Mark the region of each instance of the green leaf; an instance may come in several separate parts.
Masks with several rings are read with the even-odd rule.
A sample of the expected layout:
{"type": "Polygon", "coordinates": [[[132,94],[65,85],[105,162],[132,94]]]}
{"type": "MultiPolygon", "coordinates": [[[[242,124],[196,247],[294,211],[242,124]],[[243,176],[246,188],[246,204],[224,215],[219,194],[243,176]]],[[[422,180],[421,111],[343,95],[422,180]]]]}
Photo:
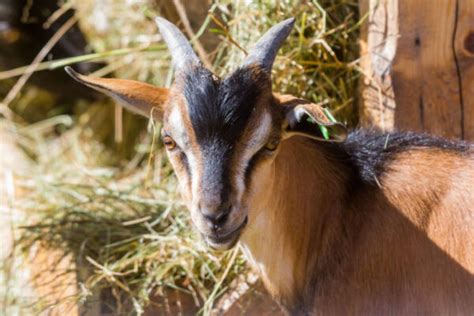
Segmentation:
{"type": "Polygon", "coordinates": [[[323,136],[326,140],[329,140],[330,139],[329,135],[329,131],[327,127],[322,125],[319,125],[320,130],[323,136]]]}
{"type": "Polygon", "coordinates": [[[327,108],[323,108],[323,110],[325,114],[329,119],[331,122],[336,123],[337,123],[337,121],[331,113],[327,108]]]}

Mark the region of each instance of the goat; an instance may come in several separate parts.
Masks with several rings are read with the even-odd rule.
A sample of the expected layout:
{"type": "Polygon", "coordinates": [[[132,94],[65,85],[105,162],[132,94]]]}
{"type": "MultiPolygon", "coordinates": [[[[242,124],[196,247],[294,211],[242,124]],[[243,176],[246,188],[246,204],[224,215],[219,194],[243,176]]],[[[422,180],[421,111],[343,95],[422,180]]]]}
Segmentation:
{"type": "Polygon", "coordinates": [[[295,19],[288,19],[272,27],[255,45],[239,68],[222,79],[203,67],[183,34],[170,22],[157,17],[158,27],[172,54],[172,61],[176,71],[175,81],[169,90],[134,81],[97,78],[81,75],[68,68],[67,72],[76,80],[116,99],[128,109],[163,122],[162,139],[179,181],[180,190],[190,212],[193,223],[211,248],[230,249],[239,240],[249,260],[258,271],[267,289],[288,313],[325,315],[342,314],[403,314],[474,314],[474,147],[466,142],[456,142],[421,134],[407,133],[379,134],[358,130],[348,133],[343,125],[333,122],[320,106],[293,96],[272,93],[270,73],[278,50],[291,31],[295,19]],[[321,132],[324,127],[330,135],[321,132]]]}

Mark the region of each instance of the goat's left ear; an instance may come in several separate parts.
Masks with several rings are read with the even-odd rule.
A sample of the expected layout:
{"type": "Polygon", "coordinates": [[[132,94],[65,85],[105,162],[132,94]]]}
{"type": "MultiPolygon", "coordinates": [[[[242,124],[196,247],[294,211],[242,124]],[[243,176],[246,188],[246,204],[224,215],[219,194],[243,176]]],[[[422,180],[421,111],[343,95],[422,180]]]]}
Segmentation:
{"type": "Polygon", "coordinates": [[[156,87],[146,83],[130,80],[103,78],[94,77],[82,75],[76,72],[70,67],[66,67],[65,70],[73,79],[89,87],[105,94],[113,98],[130,111],[148,117],[153,116],[154,119],[161,120],[163,115],[164,107],[168,98],[169,93],[168,89],[156,87]]]}
{"type": "Polygon", "coordinates": [[[336,122],[330,113],[325,111],[321,106],[302,99],[287,95],[276,96],[285,113],[285,119],[283,127],[283,137],[288,138],[297,135],[308,137],[316,140],[328,142],[343,142],[347,137],[347,129],[343,124],[336,122]]]}

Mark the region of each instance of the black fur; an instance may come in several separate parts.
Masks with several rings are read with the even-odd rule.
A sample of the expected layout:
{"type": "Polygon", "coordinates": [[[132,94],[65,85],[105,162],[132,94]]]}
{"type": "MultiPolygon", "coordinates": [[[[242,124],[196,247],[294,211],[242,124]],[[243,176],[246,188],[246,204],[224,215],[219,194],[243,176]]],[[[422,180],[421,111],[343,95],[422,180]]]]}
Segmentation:
{"type": "Polygon", "coordinates": [[[337,145],[339,151],[350,163],[353,166],[363,182],[372,184],[376,184],[377,180],[384,172],[388,163],[394,159],[396,154],[414,148],[439,148],[445,150],[463,153],[474,148],[471,144],[461,141],[453,141],[429,135],[410,132],[399,132],[382,134],[361,129],[350,132],[346,141],[341,144],[337,145]]]}
{"type": "Polygon", "coordinates": [[[239,138],[246,126],[253,111],[258,99],[264,88],[269,86],[269,80],[263,72],[256,72],[249,68],[242,68],[238,69],[222,81],[214,77],[211,72],[203,68],[197,68],[187,75],[185,79],[184,93],[189,111],[189,115],[199,144],[204,145],[215,142],[218,139],[220,143],[227,145],[231,145],[239,138]]]}
{"type": "Polygon", "coordinates": [[[266,74],[255,69],[249,68],[239,68],[229,76],[221,80],[217,78],[208,70],[198,67],[184,77],[184,91],[189,115],[198,143],[201,148],[205,163],[203,173],[203,187],[211,191],[219,190],[221,194],[221,202],[226,205],[231,189],[229,180],[230,176],[229,166],[231,159],[232,150],[244,131],[263,91],[270,88],[270,80],[266,74]]]}

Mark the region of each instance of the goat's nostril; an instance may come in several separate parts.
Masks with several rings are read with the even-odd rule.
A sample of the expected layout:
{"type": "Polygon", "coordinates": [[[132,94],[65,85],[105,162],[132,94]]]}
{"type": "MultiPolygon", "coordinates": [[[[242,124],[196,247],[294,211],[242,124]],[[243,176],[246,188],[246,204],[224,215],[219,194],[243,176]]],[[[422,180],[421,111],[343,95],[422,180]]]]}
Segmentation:
{"type": "Polygon", "coordinates": [[[215,224],[219,225],[223,225],[227,220],[230,212],[228,211],[220,213],[219,213],[217,217],[216,216],[216,220],[215,224]]]}
{"type": "Polygon", "coordinates": [[[211,213],[203,212],[202,213],[205,219],[211,223],[212,225],[214,230],[218,230],[221,226],[223,226],[228,219],[231,208],[232,207],[224,207],[226,208],[222,208],[217,211],[211,213]]]}

